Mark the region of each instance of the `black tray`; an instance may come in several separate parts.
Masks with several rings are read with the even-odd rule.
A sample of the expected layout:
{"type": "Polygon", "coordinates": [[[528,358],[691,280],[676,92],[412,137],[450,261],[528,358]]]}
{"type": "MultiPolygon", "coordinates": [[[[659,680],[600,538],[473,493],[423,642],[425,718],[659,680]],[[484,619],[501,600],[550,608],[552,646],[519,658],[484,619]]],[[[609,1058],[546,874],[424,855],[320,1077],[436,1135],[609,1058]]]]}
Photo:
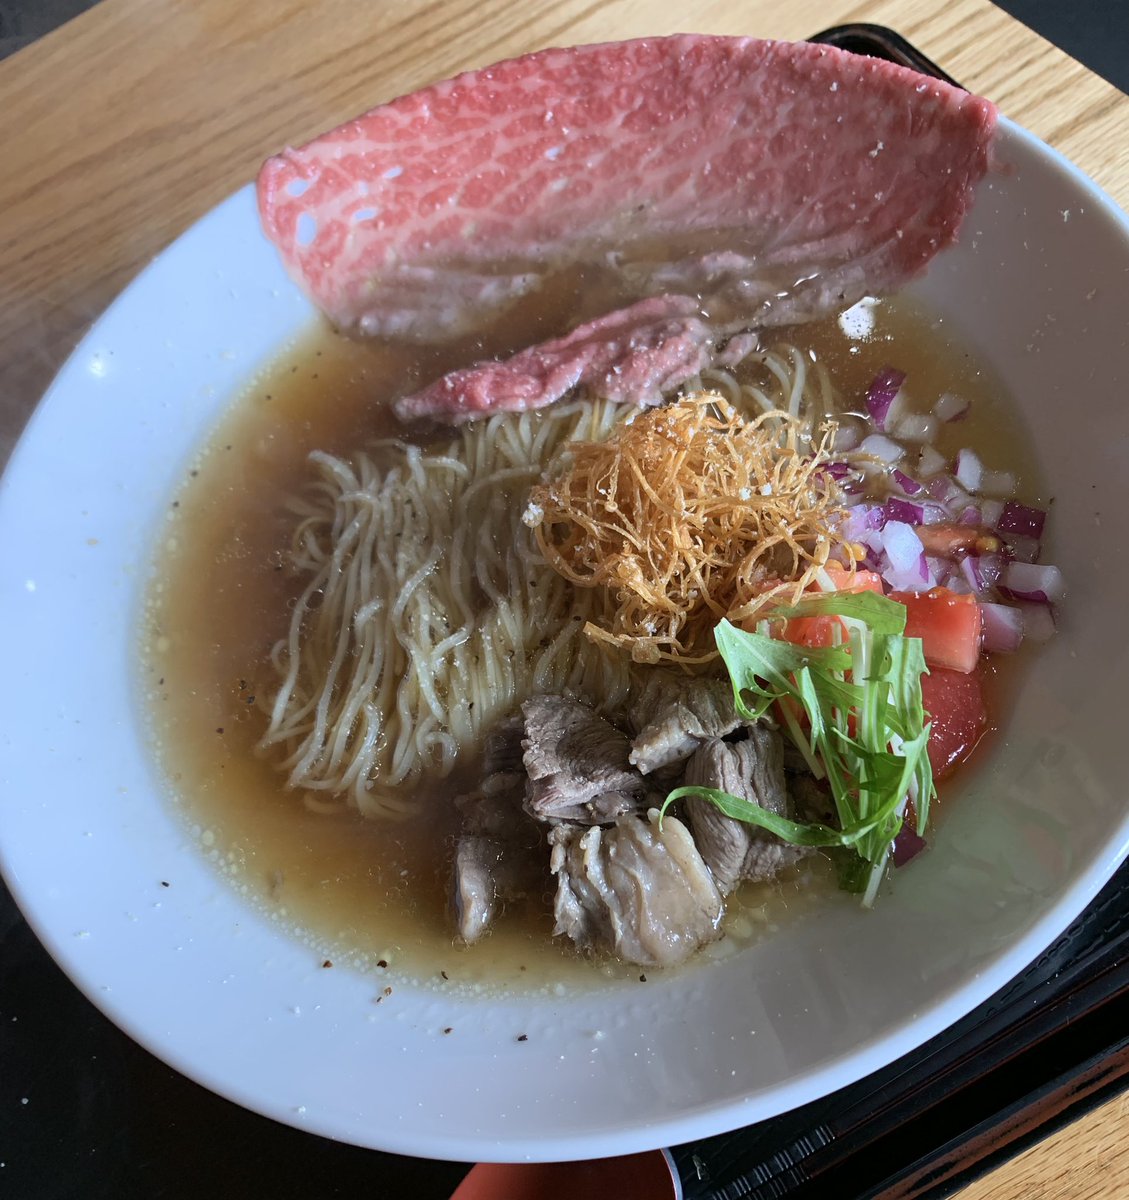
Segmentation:
{"type": "Polygon", "coordinates": [[[1020,976],[947,1031],[885,1069],[811,1104],[760,1124],[673,1150],[684,1182],[686,1200],[807,1200],[811,1198],[941,1198],[1124,1088],[1129,1074],[1129,868],[1126,864],[1073,925],[1020,976]]]}

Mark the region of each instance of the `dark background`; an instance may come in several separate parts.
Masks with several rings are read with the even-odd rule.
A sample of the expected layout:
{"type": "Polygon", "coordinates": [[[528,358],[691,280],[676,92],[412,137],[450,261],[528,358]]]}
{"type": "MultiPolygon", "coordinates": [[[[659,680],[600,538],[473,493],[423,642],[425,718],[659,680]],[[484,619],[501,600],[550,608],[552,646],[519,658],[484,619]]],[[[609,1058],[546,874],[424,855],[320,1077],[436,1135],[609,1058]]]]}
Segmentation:
{"type": "MultiPolygon", "coordinates": [[[[0,1196],[31,1200],[227,1197],[318,1198],[361,1194],[369,1196],[447,1197],[463,1173],[465,1166],[406,1160],[340,1145],[269,1122],[210,1094],[159,1063],[116,1030],[64,977],[32,934],[0,882],[0,1196]]],[[[1129,1],[1118,0],[1006,0],[1000,6],[1122,89],[1129,92],[1129,1]]],[[[0,58],[9,55],[87,8],[96,0],[0,0],[0,58]]]]}

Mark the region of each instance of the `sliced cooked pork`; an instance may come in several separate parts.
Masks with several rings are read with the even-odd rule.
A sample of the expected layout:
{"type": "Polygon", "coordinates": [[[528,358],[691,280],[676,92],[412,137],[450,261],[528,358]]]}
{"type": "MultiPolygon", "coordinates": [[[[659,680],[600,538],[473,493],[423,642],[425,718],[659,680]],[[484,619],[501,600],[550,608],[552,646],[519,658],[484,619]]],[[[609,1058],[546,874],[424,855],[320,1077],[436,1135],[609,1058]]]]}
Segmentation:
{"type": "Polygon", "coordinates": [[[629,765],[629,742],[626,735],[578,700],[557,696],[539,696],[526,701],[522,709],[525,721],[524,764],[529,781],[524,809],[538,821],[567,821],[585,824],[604,824],[638,807],[644,796],[644,779],[629,765]]]}
{"type": "MultiPolygon", "coordinates": [[[[691,797],[682,802],[695,842],[723,895],[728,895],[741,881],[767,881],[811,852],[807,848],[791,845],[757,826],[728,817],[705,798],[691,797]]],[[[762,724],[750,727],[747,739],[733,743],[713,740],[697,749],[686,766],[685,785],[717,789],[753,802],[780,816],[791,817],[783,763],[783,745],[779,733],[762,724]]]]}
{"type": "Polygon", "coordinates": [[[642,774],[648,774],[687,759],[703,742],[730,734],[744,723],[735,710],[732,685],[725,679],[691,677],[671,671],[652,670],[646,674],[645,679],[633,694],[629,715],[632,725],[638,732],[632,742],[629,760],[642,774]]]}
{"type": "Polygon", "coordinates": [[[671,966],[682,962],[702,945],[715,939],[724,906],[719,891],[687,829],[675,818],[667,817],[660,832],[656,823],[633,816],[620,818],[612,828],[557,826],[548,834],[552,849],[550,867],[558,882],[554,906],[555,935],[566,935],[582,948],[609,951],[622,959],[644,966],[671,966]]]}
{"type": "Polygon", "coordinates": [[[896,291],[954,239],[988,161],[996,111],[990,103],[891,64],[821,46],[690,35],[543,51],[469,73],[390,102],[296,150],[289,149],[266,162],[257,181],[261,220],[291,273],[332,320],[346,329],[427,342],[477,332],[562,271],[581,266],[599,278],[602,310],[577,314],[588,327],[502,365],[491,362],[399,403],[400,414],[458,420],[501,407],[527,408],[550,403],[578,382],[607,387],[620,371],[632,376],[631,396],[650,399],[673,377],[733,333],[812,318],[870,294],[896,291]],[[653,318],[599,319],[648,299],[659,301],[653,318]]]}

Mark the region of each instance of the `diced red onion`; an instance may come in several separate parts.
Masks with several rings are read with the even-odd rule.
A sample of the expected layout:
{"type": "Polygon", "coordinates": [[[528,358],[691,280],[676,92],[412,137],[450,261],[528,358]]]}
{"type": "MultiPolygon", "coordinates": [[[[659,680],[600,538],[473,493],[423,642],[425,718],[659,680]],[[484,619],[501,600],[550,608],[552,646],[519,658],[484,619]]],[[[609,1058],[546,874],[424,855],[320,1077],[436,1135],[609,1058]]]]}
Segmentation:
{"type": "Polygon", "coordinates": [[[980,505],[983,522],[985,527],[998,530],[998,526],[1004,506],[999,500],[989,499],[982,501],[980,505]]]}
{"type": "Polygon", "coordinates": [[[1008,500],[1003,504],[1000,517],[995,523],[995,528],[1001,533],[1018,535],[1037,539],[1041,539],[1043,533],[1046,515],[1045,511],[1028,506],[1014,500],[1008,500]]]}
{"type": "Polygon", "coordinates": [[[937,432],[937,421],[931,414],[916,414],[910,413],[898,419],[893,427],[894,435],[904,440],[917,443],[929,443],[935,439],[937,432]]]}
{"type": "Polygon", "coordinates": [[[892,477],[895,482],[906,495],[915,495],[923,490],[923,485],[919,482],[900,470],[895,469],[892,473],[892,477]]]}
{"type": "Polygon", "coordinates": [[[835,461],[823,465],[822,470],[836,480],[841,480],[847,477],[851,474],[852,470],[851,466],[845,462],[835,461]]]}
{"type": "Polygon", "coordinates": [[[1024,635],[1030,641],[1041,644],[1051,640],[1056,632],[1056,626],[1053,609],[1049,604],[1037,603],[1023,603],[1018,606],[1022,616],[1024,635]]]}
{"type": "Polygon", "coordinates": [[[906,377],[904,372],[888,366],[878,372],[868,389],[866,397],[867,410],[876,429],[880,431],[885,431],[889,411],[906,377]]]}
{"type": "Polygon", "coordinates": [[[927,848],[927,844],[909,824],[904,824],[895,838],[892,850],[892,857],[895,867],[902,867],[927,848]]]}
{"type": "Polygon", "coordinates": [[[965,526],[976,527],[982,524],[981,510],[976,505],[970,505],[964,507],[958,516],[958,523],[965,526]]]}
{"type": "Polygon", "coordinates": [[[970,401],[951,392],[942,394],[933,406],[932,412],[941,422],[950,422],[960,420],[967,416],[970,406],[970,401]]]}
{"type": "Polygon", "coordinates": [[[887,500],[883,508],[886,521],[902,522],[908,525],[919,525],[923,523],[923,509],[921,505],[899,498],[893,497],[887,500]]]}
{"type": "Polygon", "coordinates": [[[954,475],[958,484],[968,492],[975,493],[980,491],[984,471],[981,461],[974,452],[966,448],[958,452],[954,468],[954,475]]]}
{"type": "Polygon", "coordinates": [[[926,487],[930,496],[945,506],[950,513],[959,511],[971,503],[971,498],[968,494],[951,476],[942,475],[930,480],[926,487]]]}
{"type": "Polygon", "coordinates": [[[982,624],[983,649],[990,652],[1011,653],[1017,650],[1023,639],[1025,630],[1024,614],[1018,607],[983,601],[980,605],[982,624]]]}
{"type": "Polygon", "coordinates": [[[855,449],[862,439],[863,435],[858,426],[854,424],[841,424],[836,430],[832,444],[834,453],[843,453],[855,449]]]}
{"type": "Polygon", "coordinates": [[[843,525],[843,534],[849,541],[862,541],[868,532],[881,530],[885,522],[884,506],[860,504],[849,511],[843,525]]]}
{"type": "Polygon", "coordinates": [[[936,586],[936,582],[931,575],[923,554],[920,561],[920,566],[904,571],[897,571],[880,560],[877,571],[892,590],[900,592],[922,593],[936,586]]]}
{"type": "Polygon", "coordinates": [[[947,523],[951,518],[949,511],[946,507],[938,503],[930,501],[921,502],[922,518],[919,524],[927,526],[947,523]]]}
{"type": "Polygon", "coordinates": [[[1044,603],[1057,603],[1065,597],[1065,581],[1059,568],[1055,566],[1012,562],[1006,566],[1001,579],[1001,591],[1014,599],[1044,603]]]}
{"type": "Polygon", "coordinates": [[[996,586],[1002,575],[1004,564],[1002,556],[997,554],[985,554],[983,555],[967,555],[961,560],[960,567],[962,575],[976,594],[985,594],[996,586]]]}
{"type": "Polygon", "coordinates": [[[1016,485],[1014,473],[982,469],[979,490],[982,494],[997,497],[1005,497],[1014,492],[1016,485]]]}
{"type": "Polygon", "coordinates": [[[974,591],[960,574],[951,573],[945,578],[938,578],[938,586],[944,587],[953,594],[970,595],[975,595],[974,591]]]}
{"type": "Polygon", "coordinates": [[[883,545],[892,567],[899,571],[910,569],[920,564],[924,567],[924,554],[922,542],[910,524],[898,521],[892,521],[888,519],[883,530],[883,545]]]}
{"type": "Polygon", "coordinates": [[[1037,562],[1041,551],[1041,543],[1035,538],[1019,536],[1008,536],[1003,539],[1013,560],[1022,563],[1031,564],[1037,562]]]}
{"type": "Polygon", "coordinates": [[[935,580],[929,566],[920,538],[911,526],[902,522],[888,521],[881,533],[869,536],[880,538],[884,553],[879,556],[879,570],[883,578],[895,590],[920,592],[935,585],[935,580]]]}
{"type": "Polygon", "coordinates": [[[917,469],[920,476],[924,478],[939,474],[945,471],[947,467],[947,462],[943,455],[932,446],[924,446],[921,452],[917,469]]]}
{"type": "Polygon", "coordinates": [[[858,453],[875,458],[887,465],[891,465],[904,457],[905,448],[882,434],[869,434],[861,443],[858,448],[858,453]]]}
{"type": "Polygon", "coordinates": [[[957,572],[956,566],[949,560],[938,556],[926,555],[926,564],[935,585],[948,588],[954,591],[968,591],[969,589],[957,572]]]}

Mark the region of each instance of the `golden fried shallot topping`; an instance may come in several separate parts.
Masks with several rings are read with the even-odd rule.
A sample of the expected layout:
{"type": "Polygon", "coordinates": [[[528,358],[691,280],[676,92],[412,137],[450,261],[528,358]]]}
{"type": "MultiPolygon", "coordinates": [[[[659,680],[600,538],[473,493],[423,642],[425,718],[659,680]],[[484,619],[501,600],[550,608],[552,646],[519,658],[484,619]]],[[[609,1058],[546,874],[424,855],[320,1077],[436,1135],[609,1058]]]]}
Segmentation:
{"type": "Polygon", "coordinates": [[[712,630],[721,618],[749,626],[766,605],[797,600],[840,539],[834,528],[842,507],[836,483],[822,468],[835,428],[822,427],[819,442],[809,441],[800,422],[779,411],[746,420],[718,394],[701,393],[643,412],[616,429],[607,441],[571,443],[548,473],[548,481],[533,487],[525,516],[548,563],[577,587],[609,589],[610,613],[606,628],[589,621],[583,630],[589,638],[628,649],[635,661],[700,663],[716,658],[712,630]]]}

